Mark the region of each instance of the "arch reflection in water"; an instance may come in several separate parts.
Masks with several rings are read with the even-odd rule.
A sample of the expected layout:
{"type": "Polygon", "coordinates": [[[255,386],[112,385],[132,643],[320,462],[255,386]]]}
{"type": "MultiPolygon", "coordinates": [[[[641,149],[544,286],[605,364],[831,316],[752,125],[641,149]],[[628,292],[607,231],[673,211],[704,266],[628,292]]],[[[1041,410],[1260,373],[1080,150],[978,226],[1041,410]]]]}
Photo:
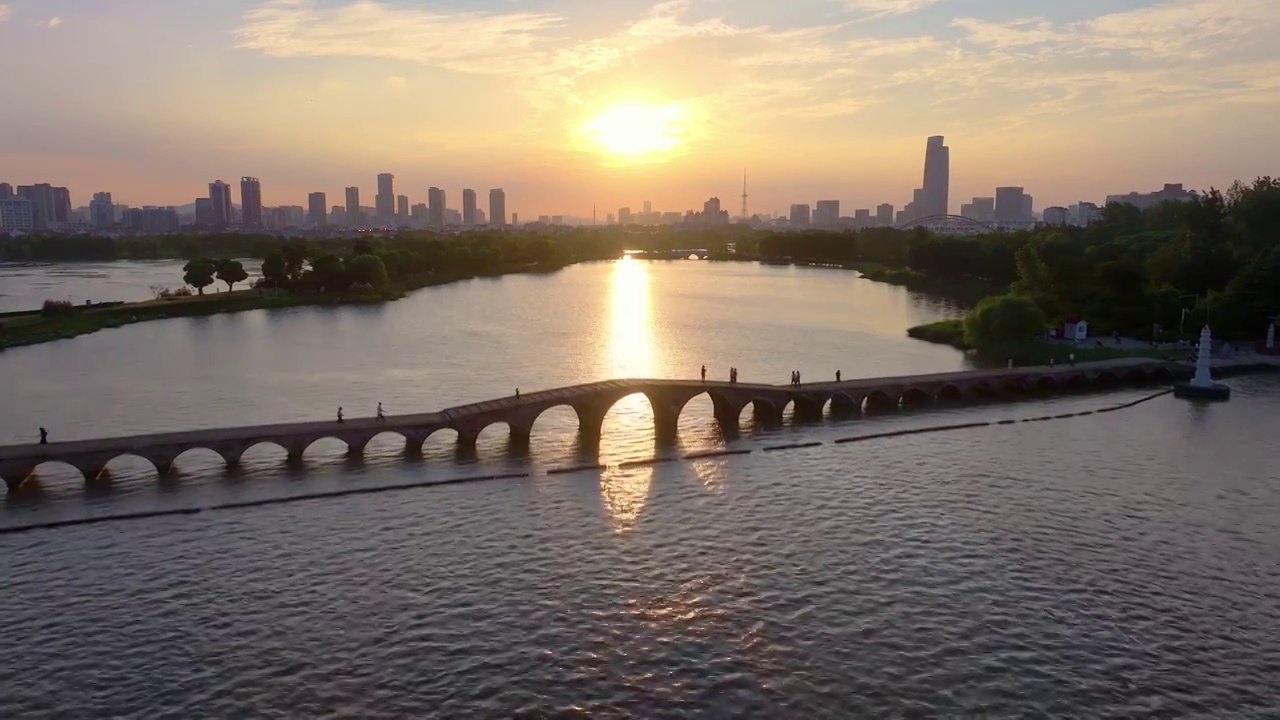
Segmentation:
{"type": "Polygon", "coordinates": [[[628,468],[609,468],[602,472],[600,480],[601,500],[616,532],[627,532],[634,528],[645,506],[654,476],[654,468],[650,466],[628,468]]]}
{"type": "MultiPolygon", "coordinates": [[[[600,374],[605,377],[641,378],[656,376],[658,368],[655,355],[652,323],[649,270],[647,264],[627,256],[615,262],[610,277],[609,313],[606,354],[600,374]]],[[[623,398],[609,410],[605,422],[607,426],[600,449],[602,458],[609,460],[647,457],[652,453],[654,445],[653,410],[648,399],[643,394],[637,393],[623,398]]]]}

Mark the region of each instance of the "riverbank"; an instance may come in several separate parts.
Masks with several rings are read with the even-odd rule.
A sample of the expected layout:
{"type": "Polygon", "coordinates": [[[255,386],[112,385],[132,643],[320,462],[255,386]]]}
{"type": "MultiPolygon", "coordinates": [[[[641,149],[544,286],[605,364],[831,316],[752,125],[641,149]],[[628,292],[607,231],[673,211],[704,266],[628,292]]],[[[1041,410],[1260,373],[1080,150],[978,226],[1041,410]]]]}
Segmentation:
{"type": "Polygon", "coordinates": [[[563,264],[506,268],[478,274],[424,274],[405,278],[395,285],[384,290],[365,289],[334,293],[291,293],[282,290],[254,289],[105,305],[101,307],[77,308],[70,314],[49,316],[39,312],[15,313],[0,319],[0,350],[61,340],[141,322],[180,317],[192,317],[257,310],[310,306],[362,305],[395,301],[416,290],[483,277],[497,277],[510,274],[549,273],[563,269],[563,264]]]}
{"type": "MultiPolygon", "coordinates": [[[[1073,356],[1077,362],[1087,362],[1139,357],[1177,361],[1186,360],[1187,350],[1153,348],[1147,345],[1118,347],[1104,343],[1100,346],[1095,339],[1079,343],[1044,339],[1026,342],[1001,349],[997,352],[985,354],[989,365],[998,366],[1012,359],[1018,366],[1035,365],[1048,365],[1050,361],[1061,363],[1073,356]]],[[[915,339],[936,344],[946,345],[967,352],[974,350],[965,340],[963,319],[950,319],[907,328],[907,335],[915,339]]]]}

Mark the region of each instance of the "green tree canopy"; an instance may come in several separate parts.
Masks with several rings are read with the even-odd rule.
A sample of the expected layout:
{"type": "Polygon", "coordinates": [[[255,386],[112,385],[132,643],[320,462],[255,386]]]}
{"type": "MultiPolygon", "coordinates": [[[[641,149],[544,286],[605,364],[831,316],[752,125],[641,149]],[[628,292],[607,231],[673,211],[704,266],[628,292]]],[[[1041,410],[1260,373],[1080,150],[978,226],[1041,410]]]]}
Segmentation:
{"type": "Polygon", "coordinates": [[[203,288],[212,284],[218,268],[213,261],[203,258],[188,261],[183,267],[184,273],[183,282],[195,288],[199,294],[203,296],[203,288]]]}
{"type": "Polygon", "coordinates": [[[965,342],[978,350],[993,350],[1043,337],[1047,329],[1047,322],[1044,314],[1036,304],[1027,298],[1013,295],[986,298],[974,308],[964,320],[965,342]]]}
{"type": "Polygon", "coordinates": [[[364,254],[349,259],[346,263],[348,274],[351,282],[355,284],[368,285],[376,289],[385,289],[389,283],[388,272],[382,259],[376,255],[364,254]]]}
{"type": "Polygon", "coordinates": [[[311,270],[314,282],[326,290],[341,290],[349,287],[350,281],[348,273],[342,258],[335,254],[330,253],[317,257],[311,261],[311,270]]]}
{"type": "Polygon", "coordinates": [[[273,250],[267,256],[262,263],[261,270],[263,279],[273,287],[280,287],[288,278],[286,271],[286,262],[284,254],[279,250],[273,250]]]}
{"type": "Polygon", "coordinates": [[[229,291],[232,291],[235,283],[242,282],[248,278],[247,272],[240,261],[229,259],[221,259],[216,262],[216,275],[217,279],[227,284],[229,291]]]}

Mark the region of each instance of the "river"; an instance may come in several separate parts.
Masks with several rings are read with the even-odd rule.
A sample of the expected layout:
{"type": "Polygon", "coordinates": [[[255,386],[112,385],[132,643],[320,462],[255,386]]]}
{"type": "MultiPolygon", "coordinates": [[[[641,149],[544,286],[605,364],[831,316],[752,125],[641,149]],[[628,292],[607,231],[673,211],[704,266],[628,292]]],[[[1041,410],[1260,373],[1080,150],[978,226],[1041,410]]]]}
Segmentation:
{"type": "MultiPolygon", "coordinates": [[[[834,439],[883,430],[1092,410],[1145,397],[1150,389],[905,413],[863,420],[745,430],[740,439],[722,439],[703,396],[682,414],[678,452],[730,446],[751,455],[553,476],[546,469],[580,460],[571,411],[554,410],[537,423],[529,452],[509,449],[499,428],[485,432],[475,457],[457,458],[445,438],[431,438],[425,460],[406,462],[391,437],[378,438],[361,464],[342,459],[340,443],[315,445],[302,468],[285,467],[279,450],[253,449],[242,470],[229,474],[210,454],[185,454],[167,479],[127,457],[112,464],[110,486],[86,490],[70,469],[44,466],[36,490],[0,505],[0,526],[513,472],[531,477],[0,536],[0,717],[739,717],[988,716],[1273,717],[1280,704],[1280,448],[1272,429],[1280,407],[1280,382],[1271,377],[1234,378],[1231,403],[1203,407],[1164,397],[1112,414],[835,445],[834,439]],[[757,451],[784,442],[822,442],[819,447],[770,454],[757,451]]],[[[905,327],[955,313],[947,304],[835,270],[712,263],[631,261],[431,288],[379,307],[306,308],[158,321],[1,353],[0,443],[26,442],[42,424],[58,439],[331,417],[341,404],[349,415],[426,411],[507,394],[614,377],[693,377],[704,362],[714,377],[736,364],[744,381],[783,381],[794,368],[808,380],[964,369],[962,353],[905,338],[905,327]]],[[[650,409],[640,395],[621,401],[606,419],[601,457],[610,464],[655,455],[650,409]]],[[[121,264],[104,270],[125,288],[133,271],[121,264]]]]}

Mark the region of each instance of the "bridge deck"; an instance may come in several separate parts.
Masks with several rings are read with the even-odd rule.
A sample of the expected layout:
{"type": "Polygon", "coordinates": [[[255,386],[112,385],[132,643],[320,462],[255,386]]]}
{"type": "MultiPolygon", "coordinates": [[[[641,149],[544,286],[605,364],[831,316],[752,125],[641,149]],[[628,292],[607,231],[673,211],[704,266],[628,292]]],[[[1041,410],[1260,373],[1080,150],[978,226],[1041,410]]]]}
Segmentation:
{"type": "Polygon", "coordinates": [[[689,380],[629,379],[602,381],[495,399],[434,412],[388,416],[383,422],[372,418],[352,418],[339,425],[333,420],[271,424],[136,435],[57,442],[42,445],[34,443],[0,447],[0,460],[50,459],[80,454],[234,441],[249,441],[265,438],[323,436],[339,428],[345,431],[400,431],[437,428],[471,415],[552,404],[568,404],[603,391],[641,391],[646,388],[723,389],[795,394],[819,392],[865,395],[880,389],[907,388],[912,386],[967,382],[989,379],[1006,381],[1028,376],[1059,375],[1093,371],[1122,371],[1129,368],[1172,363],[1148,358],[1126,358],[1114,360],[1049,367],[1003,368],[917,375],[853,379],[836,382],[807,383],[798,388],[781,385],[689,380]]]}

